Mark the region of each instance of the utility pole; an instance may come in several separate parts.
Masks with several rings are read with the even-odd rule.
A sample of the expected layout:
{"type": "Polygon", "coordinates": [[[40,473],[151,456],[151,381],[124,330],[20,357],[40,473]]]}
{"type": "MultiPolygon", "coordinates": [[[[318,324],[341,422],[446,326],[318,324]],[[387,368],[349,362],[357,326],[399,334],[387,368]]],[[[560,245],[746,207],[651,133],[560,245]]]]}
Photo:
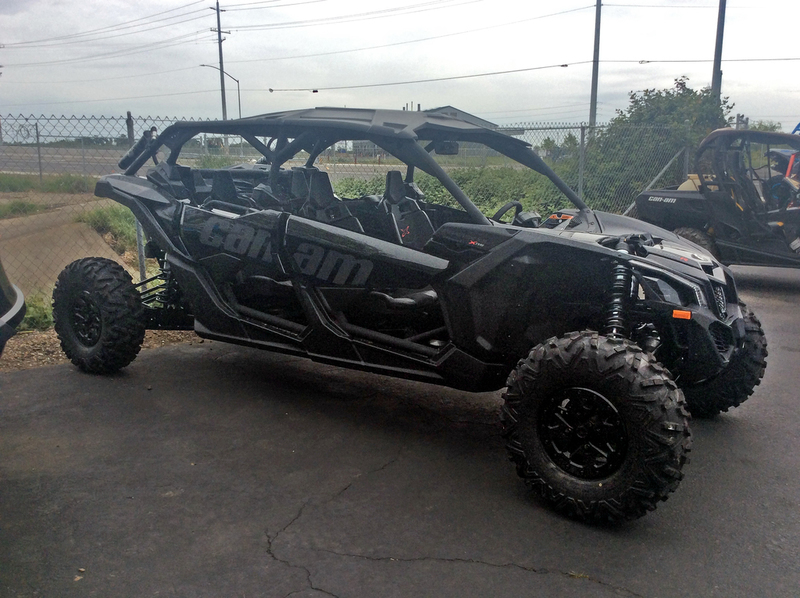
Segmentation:
{"type": "Polygon", "coordinates": [[[219,62],[221,97],[222,109],[222,116],[223,120],[227,120],[227,114],[224,73],[223,56],[222,42],[223,42],[220,18],[220,12],[219,1],[217,0],[216,5],[216,10],[217,26],[216,31],[218,35],[219,62]]]}
{"type": "Polygon", "coordinates": [[[594,47],[590,106],[589,126],[593,128],[596,124],[597,102],[598,79],[599,69],[600,28],[601,16],[601,0],[596,0],[596,11],[595,30],[594,47]]]}
{"type": "Polygon", "coordinates": [[[711,87],[712,95],[719,104],[721,95],[721,81],[722,77],[721,64],[721,59],[723,39],[726,5],[726,0],[720,0],[717,27],[715,53],[713,65],[712,83],[711,87]]]}

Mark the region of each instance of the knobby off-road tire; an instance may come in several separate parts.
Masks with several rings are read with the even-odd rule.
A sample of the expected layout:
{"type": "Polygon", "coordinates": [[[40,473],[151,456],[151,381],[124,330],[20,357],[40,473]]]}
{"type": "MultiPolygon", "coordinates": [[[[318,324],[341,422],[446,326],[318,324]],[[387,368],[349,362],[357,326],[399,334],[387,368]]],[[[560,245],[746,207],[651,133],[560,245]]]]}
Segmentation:
{"type": "Polygon", "coordinates": [[[677,235],[682,237],[696,244],[704,249],[715,258],[719,260],[719,251],[713,239],[706,233],[698,229],[687,227],[681,227],[676,229],[672,232],[677,235]]]}
{"type": "Polygon", "coordinates": [[[520,476],[559,512],[580,520],[593,522],[630,520],[643,516],[678,487],[691,442],[683,396],[668,371],[629,340],[607,338],[589,330],[550,339],[534,348],[509,376],[501,415],[508,453],[520,476]]]}
{"type": "Polygon", "coordinates": [[[116,262],[103,258],[84,258],[71,263],[59,274],[53,294],[53,308],[54,326],[64,352],[75,365],[85,372],[100,374],[112,373],[130,364],[141,349],[145,331],[141,299],[132,282],[131,276],[116,262]]]}
{"type": "Polygon", "coordinates": [[[716,377],[697,385],[683,388],[689,410],[693,416],[700,418],[709,418],[738,406],[750,396],[763,377],[766,367],[766,359],[768,355],[766,338],[759,319],[743,303],[741,305],[745,326],[745,334],[743,347],[735,351],[727,367],[716,377]]]}

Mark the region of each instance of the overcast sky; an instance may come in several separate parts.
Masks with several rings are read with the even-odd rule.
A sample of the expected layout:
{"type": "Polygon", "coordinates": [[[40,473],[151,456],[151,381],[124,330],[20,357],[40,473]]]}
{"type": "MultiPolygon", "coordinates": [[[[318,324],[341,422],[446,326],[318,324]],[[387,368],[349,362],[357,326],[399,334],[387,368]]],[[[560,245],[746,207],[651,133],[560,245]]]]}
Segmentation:
{"type": "MultiPolygon", "coordinates": [[[[595,18],[594,0],[529,1],[515,0],[221,0],[225,72],[239,80],[243,116],[315,106],[400,108],[420,104],[423,109],[452,105],[499,124],[527,122],[588,122],[595,18]]],[[[0,115],[121,115],[130,110],[135,116],[221,117],[219,72],[201,64],[219,65],[215,12],[211,0],[191,2],[156,0],[0,0],[0,115]]],[[[686,75],[692,88],[710,86],[718,10],[718,0],[621,0],[602,7],[598,121],[607,121],[627,105],[630,91],[671,88],[675,78],[686,75]]],[[[779,121],[788,132],[800,121],[800,49],[797,44],[800,7],[798,0],[728,0],[724,38],[722,93],[736,103],[735,110],[755,120],[779,121]]],[[[226,76],[228,117],[238,116],[236,81],[226,76]]]]}

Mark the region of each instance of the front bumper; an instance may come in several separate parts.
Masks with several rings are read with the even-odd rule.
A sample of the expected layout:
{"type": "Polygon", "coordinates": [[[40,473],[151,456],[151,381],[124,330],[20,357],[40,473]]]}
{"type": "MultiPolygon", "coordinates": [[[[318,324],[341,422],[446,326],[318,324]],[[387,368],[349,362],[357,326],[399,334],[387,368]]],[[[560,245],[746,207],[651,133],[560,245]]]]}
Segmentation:
{"type": "Polygon", "coordinates": [[[682,384],[693,384],[715,376],[727,366],[736,351],[743,346],[745,335],[745,324],[739,305],[729,305],[728,317],[723,321],[707,310],[693,311],[690,320],[672,320],[671,326],[675,344],[681,349],[682,356],[672,369],[674,374],[679,375],[682,384]]]}

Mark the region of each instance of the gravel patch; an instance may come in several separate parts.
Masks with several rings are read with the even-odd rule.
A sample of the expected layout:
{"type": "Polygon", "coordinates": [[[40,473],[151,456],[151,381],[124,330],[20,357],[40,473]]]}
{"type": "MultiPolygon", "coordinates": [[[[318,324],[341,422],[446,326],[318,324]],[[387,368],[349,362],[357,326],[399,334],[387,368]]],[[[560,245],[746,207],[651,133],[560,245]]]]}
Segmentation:
{"type": "MultiPolygon", "coordinates": [[[[69,361],[61,350],[60,343],[54,330],[50,329],[46,331],[28,331],[18,333],[9,340],[0,359],[0,372],[8,372],[64,363],[69,361]]],[[[204,342],[191,331],[174,331],[150,330],[146,332],[142,350],[181,343],[204,342]]]]}

